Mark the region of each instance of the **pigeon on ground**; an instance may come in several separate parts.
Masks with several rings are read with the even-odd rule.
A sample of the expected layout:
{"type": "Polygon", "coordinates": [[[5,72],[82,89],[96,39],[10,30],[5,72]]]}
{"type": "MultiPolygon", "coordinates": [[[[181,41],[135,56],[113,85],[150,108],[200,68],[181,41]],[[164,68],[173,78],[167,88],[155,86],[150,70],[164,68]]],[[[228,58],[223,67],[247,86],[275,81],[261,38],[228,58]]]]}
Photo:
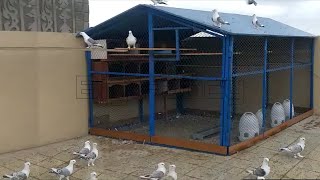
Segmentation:
{"type": "Polygon", "coordinates": [[[96,41],[90,37],[84,32],[80,32],[79,35],[81,35],[83,38],[85,43],[88,45],[87,48],[96,47],[104,48],[104,46],[100,44],[96,41]]]}
{"type": "Polygon", "coordinates": [[[154,3],[154,7],[155,6],[159,4],[162,4],[167,5],[167,3],[163,0],[150,0],[154,3]]]}
{"type": "Polygon", "coordinates": [[[264,25],[260,24],[260,23],[257,18],[255,14],[251,17],[253,17],[252,22],[252,23],[256,29],[259,27],[264,27],[264,25]]]}
{"type": "Polygon", "coordinates": [[[132,48],[130,47],[133,46],[133,48],[136,48],[135,45],[137,41],[136,37],[134,37],[131,30],[130,30],[127,39],[126,37],[127,46],[128,44],[128,49],[132,48]]]}
{"type": "Polygon", "coordinates": [[[257,179],[265,179],[266,175],[267,177],[270,172],[270,166],[268,164],[269,160],[268,158],[264,158],[263,162],[261,166],[256,168],[253,170],[247,170],[247,172],[256,176],[257,176],[257,179]]]}
{"type": "Polygon", "coordinates": [[[67,178],[65,179],[69,180],[69,176],[71,176],[73,172],[74,165],[76,162],[76,160],[70,160],[69,165],[63,168],[51,168],[51,171],[50,169],[49,173],[53,173],[59,176],[59,180],[62,180],[62,178],[67,178]]]}
{"type": "Polygon", "coordinates": [[[288,152],[293,154],[294,156],[294,158],[301,157],[301,158],[305,157],[300,154],[304,149],[305,147],[305,139],[306,138],[302,137],[300,138],[299,139],[298,143],[290,145],[286,147],[280,149],[281,152],[288,152]]]}
{"type": "Polygon", "coordinates": [[[73,152],[74,155],[80,155],[78,156],[83,155],[88,155],[86,154],[90,153],[91,148],[90,143],[90,141],[86,141],[84,147],[78,152],[73,152]]]}
{"type": "Polygon", "coordinates": [[[97,177],[97,173],[96,172],[92,172],[91,174],[90,172],[90,176],[89,180],[98,180],[97,177]]]}
{"type": "Polygon", "coordinates": [[[148,175],[140,176],[140,178],[145,179],[159,180],[161,179],[165,176],[166,172],[165,163],[162,162],[157,165],[158,166],[156,170],[150,174],[148,175]]]}
{"type": "Polygon", "coordinates": [[[88,162],[88,166],[90,166],[90,163],[93,167],[94,165],[94,163],[97,158],[98,158],[98,154],[97,143],[93,143],[91,152],[86,155],[80,155],[80,158],[83,159],[87,160],[88,162]]]}
{"type": "Polygon", "coordinates": [[[19,171],[20,172],[15,172],[9,175],[7,175],[7,174],[2,177],[4,178],[8,178],[12,180],[27,180],[29,176],[30,172],[30,164],[31,166],[30,162],[26,162],[25,164],[24,162],[24,166],[23,170],[19,171]]]}
{"type": "Polygon", "coordinates": [[[169,167],[169,171],[167,175],[162,179],[160,180],[177,180],[177,175],[176,170],[175,172],[176,166],[174,165],[170,165],[169,167]]]}
{"type": "Polygon", "coordinates": [[[249,5],[254,4],[256,6],[257,6],[257,2],[254,0],[247,0],[247,4],[249,5]]]}
{"type": "Polygon", "coordinates": [[[230,25],[230,23],[226,21],[223,20],[220,16],[217,10],[215,9],[211,12],[213,12],[212,20],[216,26],[219,26],[217,27],[221,28],[222,24],[230,25]]]}

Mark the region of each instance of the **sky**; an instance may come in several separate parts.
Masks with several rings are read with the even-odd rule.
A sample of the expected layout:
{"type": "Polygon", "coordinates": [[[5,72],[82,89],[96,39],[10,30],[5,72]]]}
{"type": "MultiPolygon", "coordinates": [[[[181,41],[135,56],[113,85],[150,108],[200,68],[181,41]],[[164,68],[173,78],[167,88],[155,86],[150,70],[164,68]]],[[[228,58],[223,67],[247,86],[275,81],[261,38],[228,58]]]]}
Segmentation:
{"type": "MultiPolygon", "coordinates": [[[[315,35],[320,35],[320,0],[256,0],[258,6],[250,5],[252,6],[247,5],[245,0],[167,0],[169,7],[173,7],[190,9],[209,10],[216,9],[220,12],[241,14],[248,15],[257,14],[257,16],[271,18],[315,35]]],[[[151,0],[89,0],[90,13],[89,24],[92,27],[119,14],[124,11],[133,7],[139,4],[152,4],[151,0]]]]}

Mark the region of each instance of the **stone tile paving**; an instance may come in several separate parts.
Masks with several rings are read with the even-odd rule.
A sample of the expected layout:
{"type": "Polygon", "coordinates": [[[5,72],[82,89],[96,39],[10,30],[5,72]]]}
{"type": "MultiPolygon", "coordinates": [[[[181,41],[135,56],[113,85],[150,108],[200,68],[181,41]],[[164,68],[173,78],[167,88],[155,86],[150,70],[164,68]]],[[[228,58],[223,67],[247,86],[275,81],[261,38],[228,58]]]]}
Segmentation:
{"type": "Polygon", "coordinates": [[[271,172],[267,179],[320,179],[320,117],[313,116],[301,122],[254,146],[240,152],[232,156],[219,156],[211,154],[178,149],[132,143],[122,145],[121,141],[102,137],[92,136],[82,137],[41,147],[10,153],[0,155],[0,175],[21,169],[25,161],[31,162],[31,171],[29,179],[34,180],[59,179],[54,175],[49,173],[49,168],[66,166],[70,160],[74,158],[72,152],[77,150],[83,146],[84,141],[88,140],[98,143],[99,153],[99,158],[96,162],[94,167],[87,167],[85,161],[77,159],[74,173],[70,180],[87,179],[89,174],[93,171],[97,172],[99,179],[114,180],[138,180],[139,176],[153,171],[159,161],[164,161],[167,165],[174,164],[177,166],[178,179],[183,180],[207,180],[238,179],[250,179],[255,178],[247,174],[246,170],[260,165],[264,156],[270,159],[271,172]],[[293,142],[301,136],[306,137],[306,149],[302,154],[304,158],[295,159],[285,154],[277,152],[279,148],[293,142]]]}

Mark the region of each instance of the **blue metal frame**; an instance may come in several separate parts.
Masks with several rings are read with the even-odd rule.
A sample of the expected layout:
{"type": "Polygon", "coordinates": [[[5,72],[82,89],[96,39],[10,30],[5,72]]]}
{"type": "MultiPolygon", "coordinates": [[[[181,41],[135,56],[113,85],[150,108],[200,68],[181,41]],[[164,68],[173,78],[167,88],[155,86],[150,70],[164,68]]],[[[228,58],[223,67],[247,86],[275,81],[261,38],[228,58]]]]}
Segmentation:
{"type": "MultiPolygon", "coordinates": [[[[155,136],[155,81],[154,62],[154,53],[153,51],[149,51],[149,135],[151,136],[155,136]]],[[[148,36],[149,48],[153,48],[154,46],[154,41],[153,22],[153,14],[150,12],[148,12],[148,36]]]]}
{"type": "Polygon", "coordinates": [[[313,76],[314,72],[314,39],[312,39],[311,44],[311,64],[310,79],[310,108],[313,109],[314,107],[314,74],[313,76]]]}
{"type": "Polygon", "coordinates": [[[93,111],[93,94],[92,89],[93,91],[92,82],[92,76],[91,72],[92,68],[91,51],[86,51],[85,54],[86,62],[87,66],[87,70],[88,86],[89,102],[89,115],[88,120],[89,128],[92,128],[94,126],[93,111]]]}
{"type": "MultiPolygon", "coordinates": [[[[220,81],[221,99],[220,106],[220,145],[223,146],[224,146],[224,141],[225,137],[224,137],[226,133],[225,132],[225,112],[224,107],[225,101],[224,95],[225,97],[225,87],[226,81],[224,80],[222,81],[220,81]]],[[[222,79],[225,79],[226,75],[225,76],[226,58],[226,38],[223,38],[222,49],[222,70],[221,75],[222,79]]]]}
{"type": "Polygon", "coordinates": [[[263,88],[262,105],[262,111],[263,117],[262,128],[262,132],[265,132],[266,116],[267,99],[267,67],[268,51],[268,38],[265,38],[264,47],[264,58],[263,75],[263,88]]]}
{"type": "Polygon", "coordinates": [[[153,28],[154,31],[171,30],[180,30],[178,29],[182,30],[193,29],[189,27],[163,27],[161,28],[153,28]]]}
{"type": "Polygon", "coordinates": [[[289,118],[292,119],[293,113],[292,115],[292,111],[293,95],[293,85],[294,71],[293,67],[294,61],[294,52],[295,44],[295,40],[296,39],[292,38],[291,45],[291,61],[290,76],[290,99],[289,97],[290,101],[290,113],[289,118]]]}

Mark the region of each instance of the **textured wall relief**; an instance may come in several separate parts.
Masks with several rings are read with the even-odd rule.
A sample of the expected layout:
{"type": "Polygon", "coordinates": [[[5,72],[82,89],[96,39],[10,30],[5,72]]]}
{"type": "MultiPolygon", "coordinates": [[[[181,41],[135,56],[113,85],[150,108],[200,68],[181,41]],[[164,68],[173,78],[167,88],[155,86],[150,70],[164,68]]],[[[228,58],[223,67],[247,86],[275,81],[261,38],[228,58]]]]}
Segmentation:
{"type": "Polygon", "coordinates": [[[72,25],[71,16],[72,11],[71,13],[72,6],[71,1],[67,0],[58,0],[58,13],[59,21],[57,20],[58,22],[61,21],[63,22],[58,24],[63,24],[59,27],[58,31],[65,32],[71,32],[72,29],[71,28],[72,25]]]}
{"type": "Polygon", "coordinates": [[[19,31],[20,29],[19,18],[19,14],[17,6],[18,7],[19,7],[18,0],[3,0],[3,10],[2,14],[4,19],[3,18],[3,22],[4,30],[11,31],[19,31]]]}
{"type": "Polygon", "coordinates": [[[52,0],[42,0],[41,7],[41,30],[45,32],[53,32],[54,30],[53,10],[53,4],[52,0]]]}
{"type": "Polygon", "coordinates": [[[37,31],[38,29],[38,7],[37,9],[38,1],[36,0],[29,0],[26,6],[26,21],[24,21],[28,23],[26,25],[27,30],[32,31],[37,31]]]}

